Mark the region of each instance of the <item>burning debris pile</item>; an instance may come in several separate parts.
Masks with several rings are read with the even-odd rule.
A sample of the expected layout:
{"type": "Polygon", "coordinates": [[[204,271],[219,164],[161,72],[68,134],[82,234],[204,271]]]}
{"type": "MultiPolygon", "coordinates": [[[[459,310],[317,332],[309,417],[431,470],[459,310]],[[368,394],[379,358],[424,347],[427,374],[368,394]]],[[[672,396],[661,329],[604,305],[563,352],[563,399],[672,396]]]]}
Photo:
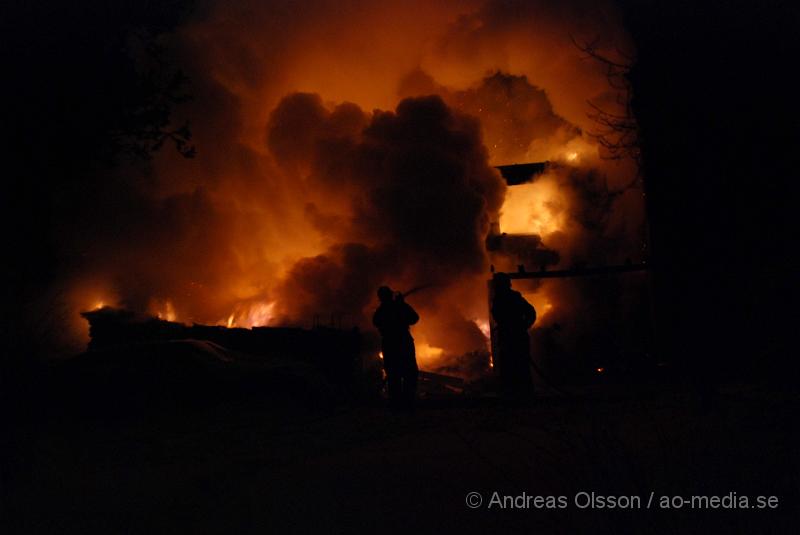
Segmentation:
{"type": "Polygon", "coordinates": [[[94,352],[135,346],[147,343],[185,340],[206,341],[240,354],[257,357],[269,357],[273,359],[284,359],[288,362],[303,362],[314,366],[332,383],[352,390],[362,371],[362,349],[370,345],[362,343],[362,337],[357,330],[344,330],[322,327],[311,329],[258,327],[251,329],[198,325],[189,326],[123,310],[106,307],[82,314],[90,323],[90,338],[89,351],[94,352]]]}

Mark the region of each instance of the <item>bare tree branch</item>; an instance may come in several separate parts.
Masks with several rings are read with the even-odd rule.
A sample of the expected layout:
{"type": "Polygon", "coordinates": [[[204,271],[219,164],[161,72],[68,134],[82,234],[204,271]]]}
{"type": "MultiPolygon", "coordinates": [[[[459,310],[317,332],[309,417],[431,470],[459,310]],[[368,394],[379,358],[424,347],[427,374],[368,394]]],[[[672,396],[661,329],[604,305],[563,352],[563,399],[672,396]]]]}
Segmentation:
{"type": "Polygon", "coordinates": [[[618,49],[617,54],[625,59],[624,63],[610,59],[599,51],[599,38],[586,42],[581,43],[571,35],[572,43],[590,59],[596,61],[605,66],[606,76],[611,87],[618,91],[615,100],[618,105],[624,109],[624,114],[612,113],[607,111],[597,104],[591,101],[587,102],[593,111],[587,115],[599,126],[598,130],[586,133],[606,149],[608,154],[605,158],[612,159],[632,158],[638,162],[640,154],[640,146],[638,134],[638,126],[633,115],[631,107],[631,88],[628,76],[634,58],[618,49]]]}

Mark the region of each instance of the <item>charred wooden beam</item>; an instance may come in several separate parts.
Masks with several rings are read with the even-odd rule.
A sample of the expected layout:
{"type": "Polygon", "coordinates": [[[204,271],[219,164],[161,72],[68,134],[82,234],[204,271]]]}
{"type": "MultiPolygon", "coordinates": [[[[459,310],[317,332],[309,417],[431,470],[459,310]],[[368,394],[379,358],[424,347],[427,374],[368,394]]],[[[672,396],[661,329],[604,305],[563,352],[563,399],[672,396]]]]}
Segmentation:
{"type": "Polygon", "coordinates": [[[549,165],[550,161],[540,162],[497,166],[494,168],[498,169],[508,185],[512,186],[531,182],[535,177],[544,173],[549,165]]]}
{"type": "Polygon", "coordinates": [[[508,272],[507,275],[512,279],[530,279],[553,278],[561,278],[606,275],[642,271],[648,271],[651,265],[644,263],[631,264],[622,265],[597,267],[593,268],[575,268],[569,269],[548,271],[544,270],[528,272],[523,268],[516,272],[508,272]]]}
{"type": "Polygon", "coordinates": [[[90,323],[90,335],[89,352],[151,342],[160,342],[178,340],[197,340],[211,342],[229,350],[257,357],[261,356],[299,360],[316,366],[334,383],[348,385],[355,380],[357,371],[361,368],[362,350],[362,335],[357,329],[343,330],[327,327],[318,327],[310,330],[297,327],[274,327],[228,328],[223,326],[195,324],[191,326],[134,313],[128,310],[106,307],[80,314],[90,323]]]}

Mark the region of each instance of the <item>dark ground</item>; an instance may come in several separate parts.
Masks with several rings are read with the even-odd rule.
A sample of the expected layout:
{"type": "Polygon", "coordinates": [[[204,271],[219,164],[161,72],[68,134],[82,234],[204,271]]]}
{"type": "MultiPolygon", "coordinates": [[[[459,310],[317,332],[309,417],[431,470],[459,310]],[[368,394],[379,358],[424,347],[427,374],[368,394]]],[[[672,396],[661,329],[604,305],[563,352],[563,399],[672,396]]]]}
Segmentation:
{"type": "Polygon", "coordinates": [[[673,391],[616,400],[550,398],[525,406],[507,407],[489,399],[424,402],[414,414],[393,412],[376,405],[346,405],[323,409],[263,398],[188,410],[163,409],[148,413],[134,413],[112,420],[99,414],[78,417],[56,409],[35,424],[19,422],[12,437],[13,466],[6,486],[4,514],[15,533],[146,533],[167,531],[185,533],[384,532],[511,533],[792,533],[797,524],[798,448],[793,416],[798,404],[797,397],[744,386],[724,389],[705,410],[693,396],[673,391]],[[730,495],[777,496],[780,504],[773,510],[657,510],[659,495],[730,495]],[[485,507],[493,491],[511,495],[565,495],[569,501],[566,510],[514,510],[485,507]],[[606,495],[641,495],[642,510],[579,510],[572,501],[579,490],[606,495]],[[466,494],[475,490],[484,496],[484,506],[474,510],[465,506],[466,494]],[[650,492],[656,493],[652,510],[645,509],[650,492]]]}

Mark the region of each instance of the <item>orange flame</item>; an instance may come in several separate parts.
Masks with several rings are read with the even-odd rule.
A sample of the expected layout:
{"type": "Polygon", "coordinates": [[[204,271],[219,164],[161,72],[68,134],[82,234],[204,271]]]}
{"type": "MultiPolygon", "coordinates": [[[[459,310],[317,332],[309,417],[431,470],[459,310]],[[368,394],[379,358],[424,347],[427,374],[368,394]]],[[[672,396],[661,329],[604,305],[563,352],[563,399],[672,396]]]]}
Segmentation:
{"type": "Polygon", "coordinates": [[[532,183],[519,185],[509,189],[506,195],[506,199],[501,211],[499,224],[502,232],[510,234],[535,234],[540,236],[544,239],[552,233],[565,230],[567,225],[568,203],[564,194],[560,189],[553,178],[545,176],[532,183]]]}

